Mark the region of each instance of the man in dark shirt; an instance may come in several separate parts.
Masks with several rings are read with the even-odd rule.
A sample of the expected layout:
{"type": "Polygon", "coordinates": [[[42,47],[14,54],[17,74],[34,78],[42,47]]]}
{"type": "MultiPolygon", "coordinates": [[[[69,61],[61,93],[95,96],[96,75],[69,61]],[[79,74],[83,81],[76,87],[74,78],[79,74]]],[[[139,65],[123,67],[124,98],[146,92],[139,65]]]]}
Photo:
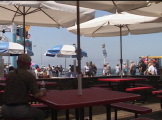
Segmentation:
{"type": "Polygon", "coordinates": [[[143,60],[140,61],[139,69],[140,75],[144,75],[145,70],[146,72],[147,67],[143,60]]]}
{"type": "Polygon", "coordinates": [[[35,120],[44,120],[44,113],[42,110],[32,107],[28,104],[28,95],[29,93],[33,94],[33,96],[37,98],[42,96],[45,95],[46,91],[47,90],[39,90],[38,86],[36,82],[36,79],[34,75],[28,71],[30,69],[31,59],[27,54],[24,54],[19,56],[17,62],[18,68],[13,71],[9,72],[6,79],[6,85],[3,100],[4,103],[2,107],[2,113],[5,118],[31,118],[35,120]]]}

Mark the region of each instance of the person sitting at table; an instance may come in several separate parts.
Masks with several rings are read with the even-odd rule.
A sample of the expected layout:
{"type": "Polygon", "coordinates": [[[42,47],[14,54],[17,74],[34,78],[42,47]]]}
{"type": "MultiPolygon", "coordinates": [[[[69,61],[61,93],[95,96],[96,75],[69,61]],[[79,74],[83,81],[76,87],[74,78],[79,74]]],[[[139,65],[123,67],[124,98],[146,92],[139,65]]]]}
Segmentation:
{"type": "Polygon", "coordinates": [[[18,68],[11,72],[10,71],[6,79],[6,84],[3,98],[2,113],[3,117],[6,118],[31,118],[35,120],[44,120],[45,114],[42,110],[32,107],[28,104],[28,95],[31,94],[36,98],[44,96],[46,94],[46,90],[44,89],[42,89],[40,90],[36,82],[36,79],[34,75],[28,71],[30,68],[31,60],[30,56],[26,54],[23,54],[18,56],[17,64],[18,68]]]}

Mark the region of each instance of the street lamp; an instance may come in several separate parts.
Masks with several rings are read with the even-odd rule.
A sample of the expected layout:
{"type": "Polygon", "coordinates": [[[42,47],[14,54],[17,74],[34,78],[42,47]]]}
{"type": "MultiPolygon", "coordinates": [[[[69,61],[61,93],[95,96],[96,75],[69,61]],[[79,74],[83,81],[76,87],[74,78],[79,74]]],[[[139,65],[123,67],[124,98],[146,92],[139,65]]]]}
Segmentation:
{"type": "Polygon", "coordinates": [[[38,45],[33,45],[33,47],[39,47],[41,51],[41,68],[42,66],[42,47],[41,47],[38,45]]]}

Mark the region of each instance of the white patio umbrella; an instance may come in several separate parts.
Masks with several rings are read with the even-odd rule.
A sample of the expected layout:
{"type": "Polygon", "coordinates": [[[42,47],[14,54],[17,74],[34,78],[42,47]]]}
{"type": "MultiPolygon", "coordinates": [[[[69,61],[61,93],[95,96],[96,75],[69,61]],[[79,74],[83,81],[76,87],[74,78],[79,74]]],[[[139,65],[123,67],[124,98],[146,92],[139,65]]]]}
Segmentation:
{"type": "MultiPolygon", "coordinates": [[[[162,18],[154,17],[150,17],[135,15],[123,12],[122,14],[117,14],[109,15],[97,18],[94,19],[87,22],[83,23],[80,24],[80,31],[81,35],[87,36],[90,37],[105,37],[116,36],[120,36],[120,56],[121,70],[122,68],[122,35],[135,34],[144,34],[153,33],[162,32],[162,23],[159,22],[162,22],[162,18]]],[[[68,30],[73,33],[77,34],[77,26],[72,26],[74,27],[69,27],[68,30]]],[[[121,76],[122,78],[122,75],[121,76]]]]}
{"type": "Polygon", "coordinates": [[[152,4],[150,6],[137,9],[128,11],[127,12],[134,14],[136,14],[146,16],[147,16],[162,17],[162,2],[161,1],[157,1],[157,2],[150,3],[152,4]]]}
{"type": "MultiPolygon", "coordinates": [[[[69,27],[75,25],[75,24],[77,20],[76,13],[77,11],[75,6],[59,4],[54,1],[0,1],[0,9],[1,13],[0,18],[0,24],[3,25],[11,25],[14,21],[14,23],[19,25],[23,25],[24,31],[24,37],[25,35],[25,25],[51,27],[69,27]]],[[[85,8],[80,8],[80,21],[83,22],[84,22],[93,18],[94,18],[95,13],[94,10],[85,8]]],[[[25,45],[25,36],[24,38],[24,47],[25,45]]]]}
{"type": "MultiPolygon", "coordinates": [[[[102,10],[107,11],[112,13],[116,13],[117,10],[119,12],[126,11],[139,8],[146,6],[149,6],[150,4],[150,2],[148,1],[115,1],[111,0],[113,1],[80,1],[80,5],[78,6],[83,7],[99,10],[102,10]]],[[[76,1],[56,1],[56,2],[64,4],[72,5],[77,6],[77,5],[76,1]]]]}

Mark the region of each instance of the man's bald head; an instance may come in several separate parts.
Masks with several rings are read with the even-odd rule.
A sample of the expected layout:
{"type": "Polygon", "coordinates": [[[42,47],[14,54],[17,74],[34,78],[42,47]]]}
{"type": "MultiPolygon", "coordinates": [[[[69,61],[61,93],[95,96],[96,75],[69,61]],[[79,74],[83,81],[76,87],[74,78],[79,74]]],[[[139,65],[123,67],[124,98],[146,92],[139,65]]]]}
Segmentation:
{"type": "Polygon", "coordinates": [[[29,69],[31,64],[31,57],[30,56],[26,54],[21,54],[23,55],[19,55],[18,58],[17,63],[19,68],[22,68],[27,69],[25,68],[29,69]]]}

